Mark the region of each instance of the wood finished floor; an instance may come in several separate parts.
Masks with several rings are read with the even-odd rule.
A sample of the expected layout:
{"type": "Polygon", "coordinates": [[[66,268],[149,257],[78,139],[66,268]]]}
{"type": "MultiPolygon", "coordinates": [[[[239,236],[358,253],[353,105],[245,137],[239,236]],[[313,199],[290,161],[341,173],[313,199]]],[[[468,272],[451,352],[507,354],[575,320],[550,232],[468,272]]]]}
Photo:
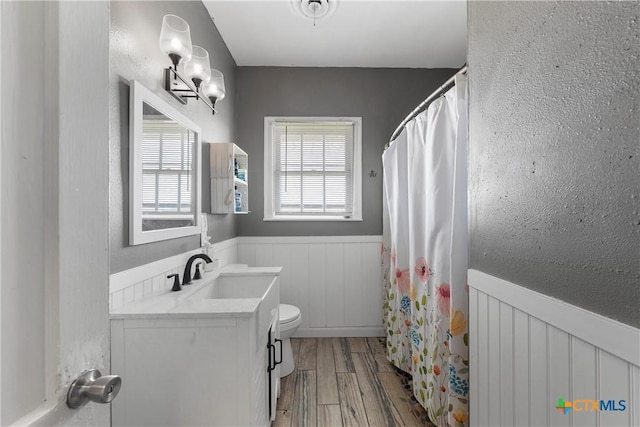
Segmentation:
{"type": "Polygon", "coordinates": [[[277,406],[277,415],[272,427],[292,427],[315,426],[323,427],[348,426],[433,426],[428,420],[426,412],[412,397],[407,377],[397,371],[386,359],[383,338],[295,338],[291,340],[296,368],[292,374],[282,379],[280,396],[277,406]]]}

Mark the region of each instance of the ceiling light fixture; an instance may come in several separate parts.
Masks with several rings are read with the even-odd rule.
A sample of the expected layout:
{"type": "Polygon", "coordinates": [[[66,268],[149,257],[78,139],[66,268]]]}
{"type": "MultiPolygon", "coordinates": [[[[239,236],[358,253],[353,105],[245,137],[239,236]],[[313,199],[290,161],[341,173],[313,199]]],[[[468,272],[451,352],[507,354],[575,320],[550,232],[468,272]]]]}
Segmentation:
{"type": "Polygon", "coordinates": [[[337,6],[338,0],[290,0],[290,4],[295,12],[309,19],[313,19],[315,27],[316,20],[327,18],[333,14],[337,6]]]}
{"type": "Polygon", "coordinates": [[[223,76],[221,72],[210,68],[209,54],[204,48],[191,44],[190,29],[186,21],[175,15],[164,15],[159,42],[160,50],[171,59],[173,66],[165,69],[164,77],[165,89],[182,104],[187,104],[188,98],[195,98],[201,100],[215,113],[215,101],[223,99],[225,93],[223,76]],[[184,78],[178,71],[179,64],[184,64],[184,78]],[[200,96],[198,92],[201,88],[204,96],[200,96]],[[210,84],[213,74],[215,81],[210,84]]]}

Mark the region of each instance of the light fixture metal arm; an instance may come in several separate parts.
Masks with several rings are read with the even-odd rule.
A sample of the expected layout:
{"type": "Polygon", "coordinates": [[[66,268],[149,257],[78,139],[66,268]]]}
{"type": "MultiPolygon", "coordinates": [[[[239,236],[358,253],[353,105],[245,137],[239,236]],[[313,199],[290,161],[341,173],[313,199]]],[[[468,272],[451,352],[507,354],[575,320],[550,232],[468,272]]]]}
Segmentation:
{"type": "Polygon", "coordinates": [[[164,89],[168,92],[182,104],[186,106],[188,98],[195,98],[200,100],[211,109],[213,114],[215,114],[215,108],[209,100],[198,94],[198,89],[190,82],[173,68],[165,68],[164,77],[164,89]]]}

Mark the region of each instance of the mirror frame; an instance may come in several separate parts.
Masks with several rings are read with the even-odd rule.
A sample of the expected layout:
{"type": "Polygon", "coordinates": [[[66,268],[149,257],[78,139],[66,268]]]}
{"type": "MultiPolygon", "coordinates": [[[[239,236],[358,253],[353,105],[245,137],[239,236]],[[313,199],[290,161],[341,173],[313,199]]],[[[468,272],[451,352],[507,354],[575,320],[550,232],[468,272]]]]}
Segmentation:
{"type": "Polygon", "coordinates": [[[136,245],[193,235],[200,234],[201,230],[200,216],[201,212],[201,128],[195,123],[154,93],[133,79],[130,83],[129,162],[129,245],[136,245]],[[146,231],[142,231],[142,169],[143,107],[145,103],[171,119],[196,133],[193,157],[194,172],[196,176],[194,180],[195,201],[194,226],[189,226],[146,231]]]}

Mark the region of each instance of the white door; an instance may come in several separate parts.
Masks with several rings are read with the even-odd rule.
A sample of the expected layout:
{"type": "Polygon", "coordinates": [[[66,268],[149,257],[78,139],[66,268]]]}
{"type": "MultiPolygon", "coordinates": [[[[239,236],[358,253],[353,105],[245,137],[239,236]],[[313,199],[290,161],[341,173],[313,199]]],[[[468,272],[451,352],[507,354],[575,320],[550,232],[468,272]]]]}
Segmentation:
{"type": "Polygon", "coordinates": [[[65,405],[67,387],[84,369],[95,368],[109,375],[108,264],[108,180],[109,120],[108,79],[109,3],[102,2],[0,2],[0,129],[2,138],[0,150],[0,425],[110,425],[109,405],[90,404],[73,411],[65,405]]]}

